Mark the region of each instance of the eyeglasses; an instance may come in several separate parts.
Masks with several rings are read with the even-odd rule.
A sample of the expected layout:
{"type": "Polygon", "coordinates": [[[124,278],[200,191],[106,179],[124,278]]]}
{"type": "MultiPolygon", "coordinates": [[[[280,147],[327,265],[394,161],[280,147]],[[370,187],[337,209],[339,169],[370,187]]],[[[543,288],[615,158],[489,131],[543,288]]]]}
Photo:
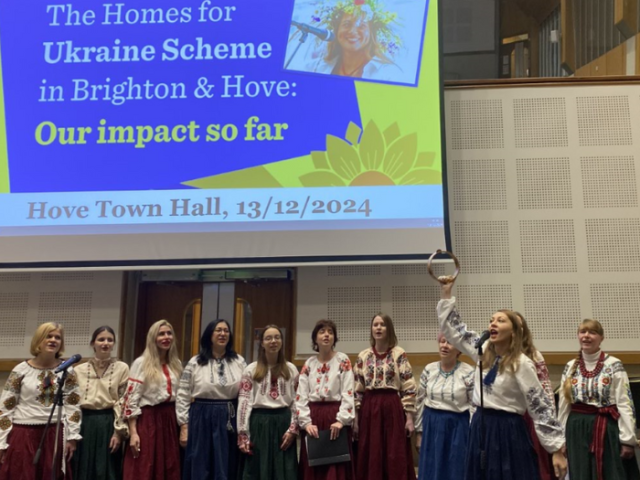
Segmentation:
{"type": "Polygon", "coordinates": [[[229,329],[216,329],[215,328],[214,333],[219,334],[223,334],[221,333],[227,334],[231,333],[229,329]]]}
{"type": "Polygon", "coordinates": [[[265,337],[263,340],[269,343],[275,340],[276,341],[281,341],[282,339],[283,338],[279,335],[272,336],[265,337]]]}

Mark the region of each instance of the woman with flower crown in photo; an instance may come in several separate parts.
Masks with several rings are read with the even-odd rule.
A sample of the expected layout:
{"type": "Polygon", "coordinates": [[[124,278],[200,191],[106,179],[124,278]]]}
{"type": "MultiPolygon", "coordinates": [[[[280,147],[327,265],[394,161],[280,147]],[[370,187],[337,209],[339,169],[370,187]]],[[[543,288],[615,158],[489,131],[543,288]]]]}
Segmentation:
{"type": "MultiPolygon", "coordinates": [[[[563,452],[565,441],[563,429],[555,416],[555,411],[541,384],[533,361],[524,354],[522,324],[515,313],[509,310],[499,310],[492,315],[488,330],[490,335],[482,357],[484,363],[481,375],[476,373],[473,402],[477,407],[471,423],[465,471],[465,480],[539,480],[538,462],[523,415],[528,412],[533,421],[538,439],[547,452],[551,453],[555,475],[562,480],[566,476],[567,462],[563,452]],[[484,409],[480,405],[481,388],[484,400],[484,409]]],[[[480,336],[467,328],[456,308],[456,298],[452,296],[453,281],[441,285],[441,298],[437,306],[437,314],[441,332],[453,346],[477,362],[481,359],[476,349],[480,336]]]]}
{"type": "Polygon", "coordinates": [[[571,479],[584,480],[640,480],[640,473],[636,462],[634,448],[637,444],[635,414],[628,378],[621,360],[607,354],[600,348],[604,337],[604,329],[598,320],[586,319],[578,327],[578,340],[580,344],[580,351],[576,359],[569,361],[562,376],[559,409],[559,420],[566,430],[568,460],[571,479]]]}
{"type": "MultiPolygon", "coordinates": [[[[386,10],[378,0],[344,0],[335,2],[325,1],[312,17],[312,25],[331,31],[331,40],[314,45],[312,41],[305,57],[307,61],[301,70],[310,72],[365,79],[395,82],[404,80],[405,74],[393,59],[402,47],[403,41],[396,32],[397,14],[386,10]]],[[[297,43],[300,32],[295,32],[289,41],[297,43]]],[[[413,78],[405,83],[414,82],[413,78]]]]}

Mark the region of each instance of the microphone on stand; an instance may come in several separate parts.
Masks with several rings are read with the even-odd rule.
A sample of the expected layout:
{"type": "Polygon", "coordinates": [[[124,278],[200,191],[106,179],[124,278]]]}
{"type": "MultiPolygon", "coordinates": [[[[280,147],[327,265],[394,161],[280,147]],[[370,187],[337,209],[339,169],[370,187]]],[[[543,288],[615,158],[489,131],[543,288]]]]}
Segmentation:
{"type": "Polygon", "coordinates": [[[81,354],[76,354],[71,357],[58,366],[53,373],[57,374],[65,370],[66,370],[73,365],[79,362],[82,358],[81,354]]]}
{"type": "Polygon", "coordinates": [[[291,20],[291,25],[297,27],[301,32],[313,34],[321,40],[329,42],[334,40],[335,36],[333,32],[329,30],[322,29],[314,27],[310,25],[291,20]]]}
{"type": "Polygon", "coordinates": [[[477,349],[481,349],[484,344],[490,337],[490,331],[486,329],[476,341],[475,348],[477,349]]]}

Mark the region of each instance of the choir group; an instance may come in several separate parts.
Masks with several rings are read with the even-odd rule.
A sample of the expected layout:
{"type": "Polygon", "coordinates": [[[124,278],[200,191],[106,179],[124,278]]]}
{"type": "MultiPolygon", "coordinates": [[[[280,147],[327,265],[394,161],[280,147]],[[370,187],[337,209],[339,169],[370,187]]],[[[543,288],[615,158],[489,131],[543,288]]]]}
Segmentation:
{"type": "Polygon", "coordinates": [[[231,326],[224,320],[212,320],[202,335],[199,354],[183,365],[178,356],[173,327],[164,319],[153,324],[148,332],[145,352],[129,367],[111,356],[117,338],[110,327],[99,327],[90,338],[95,357],[69,371],[63,385],[63,427],[58,434],[59,448],[55,451],[56,428],[48,429],[40,459],[33,463],[54,399],[64,345],[64,328],[58,323],[44,323],[36,330],[31,343],[32,358],[13,368],[0,398],[0,480],[72,479],[103,480],[224,480],[415,480],[411,438],[415,431],[419,457],[419,480],[548,480],[569,475],[574,480],[640,480],[634,456],[635,418],[628,377],[621,362],[600,349],[605,334],[599,321],[585,320],[578,327],[579,354],[564,368],[558,411],[544,359],[533,345],[531,333],[521,313],[503,309],[492,315],[482,358],[477,349],[479,335],[469,330],[459,315],[451,283],[442,286],[442,298],[436,308],[441,331],[438,340],[440,361],[427,365],[416,384],[406,353],[398,344],[391,317],[375,314],[370,324],[370,347],[360,353],[353,368],[348,356],[335,350],[339,335],[334,322],[320,319],[310,335],[316,352],[299,371],[284,358],[282,329],[272,324],[261,331],[258,360],[249,365],[235,351],[231,326]],[[358,443],[349,442],[351,461],[310,467],[305,437],[318,437],[323,430],[333,439],[345,434],[358,443]],[[483,364],[482,371],[458,360],[462,353],[483,364]],[[54,455],[58,457],[56,472],[52,471],[54,455]]]}

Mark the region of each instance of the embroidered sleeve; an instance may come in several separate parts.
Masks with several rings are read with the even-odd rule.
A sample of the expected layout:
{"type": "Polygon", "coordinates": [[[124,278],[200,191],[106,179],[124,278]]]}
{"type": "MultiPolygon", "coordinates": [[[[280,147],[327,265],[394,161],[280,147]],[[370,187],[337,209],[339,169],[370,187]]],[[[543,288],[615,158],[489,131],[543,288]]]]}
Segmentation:
{"type": "Polygon", "coordinates": [[[565,397],[564,392],[564,385],[572,362],[569,362],[565,367],[561,378],[559,394],[558,411],[557,417],[559,422],[563,428],[566,428],[566,424],[570,411],[571,405],[565,397]]]}
{"type": "Polygon", "coordinates": [[[398,357],[396,361],[398,366],[398,370],[400,383],[400,388],[399,393],[403,407],[406,412],[415,412],[416,406],[416,394],[417,389],[415,380],[413,376],[412,368],[407,357],[406,352],[403,351],[398,357]]]}
{"type": "Polygon", "coordinates": [[[455,297],[451,299],[441,299],[437,306],[437,315],[440,326],[440,330],[450,343],[458,350],[472,358],[474,362],[478,361],[477,352],[475,346],[479,337],[477,333],[468,329],[466,324],[462,321],[455,305],[455,297]]]}
{"type": "Polygon", "coordinates": [[[193,387],[193,378],[196,365],[196,357],[193,357],[184,369],[180,378],[178,389],[176,396],[176,411],[177,421],[180,426],[189,423],[189,412],[191,403],[193,387]]]}
{"type": "Polygon", "coordinates": [[[527,403],[527,409],[533,421],[536,433],[540,442],[547,452],[553,453],[559,450],[565,443],[564,432],[562,427],[556,418],[553,406],[543,389],[538,379],[535,367],[532,361],[526,358],[526,361],[522,361],[515,376],[521,391],[525,396],[527,403]]]}
{"type": "Polygon", "coordinates": [[[354,388],[354,378],[352,366],[349,358],[345,355],[343,360],[341,360],[339,368],[339,374],[341,397],[341,402],[337,417],[337,421],[347,426],[352,425],[355,415],[354,388]]]}
{"type": "Polygon", "coordinates": [[[549,399],[555,410],[555,399],[552,386],[550,379],[549,372],[545,361],[543,355],[537,352],[535,363],[536,370],[538,378],[542,386],[545,393],[549,399]]]}
{"type": "Polygon", "coordinates": [[[463,381],[465,386],[466,392],[466,400],[470,408],[470,413],[472,417],[475,412],[477,408],[473,402],[473,395],[475,382],[476,370],[472,368],[469,373],[465,374],[463,377],[463,381]]]}
{"type": "Polygon", "coordinates": [[[67,427],[67,440],[81,440],[80,429],[81,421],[82,417],[80,403],[79,386],[76,373],[70,368],[63,387],[63,406],[67,427]]]}
{"type": "Polygon", "coordinates": [[[304,430],[311,422],[309,403],[309,371],[310,373],[309,363],[311,359],[308,359],[305,363],[300,373],[298,387],[296,394],[296,405],[299,425],[304,430]]]}
{"type": "Polygon", "coordinates": [[[355,408],[359,410],[364,394],[365,390],[364,367],[363,357],[360,354],[357,359],[356,364],[354,368],[354,380],[355,408]]]}
{"type": "Polygon", "coordinates": [[[132,365],[125,393],[122,399],[122,419],[127,420],[138,417],[141,413],[140,402],[144,385],[142,371],[142,358],[137,358],[132,365]]]}
{"type": "Polygon", "coordinates": [[[291,418],[290,425],[288,431],[290,433],[297,435],[299,434],[299,428],[297,410],[295,399],[296,392],[298,388],[299,384],[299,375],[296,367],[292,364],[289,365],[292,377],[289,381],[292,382],[292,386],[291,390],[292,400],[290,406],[291,414],[291,418]]]}
{"type": "Polygon", "coordinates": [[[244,371],[242,376],[238,399],[238,417],[237,421],[238,435],[238,446],[249,442],[250,437],[249,426],[249,421],[252,409],[252,396],[253,384],[252,371],[248,366],[244,371]]]}
{"type": "Polygon", "coordinates": [[[427,385],[429,377],[429,371],[427,365],[424,369],[420,376],[419,384],[416,401],[416,409],[415,430],[420,433],[422,432],[422,425],[424,408],[424,404],[426,399],[427,391],[427,385]]]}
{"type": "Polygon", "coordinates": [[[0,450],[5,450],[9,447],[7,440],[12,427],[13,414],[18,403],[19,402],[23,378],[23,374],[16,372],[15,368],[10,374],[6,382],[0,398],[0,450]]]}
{"type": "Polygon", "coordinates": [[[117,390],[117,398],[114,407],[114,431],[122,438],[128,438],[128,423],[122,419],[122,401],[126,390],[129,373],[129,367],[123,362],[119,362],[116,364],[120,366],[117,390]]]}
{"type": "Polygon", "coordinates": [[[618,361],[612,365],[613,375],[613,387],[612,385],[613,394],[620,416],[618,420],[620,443],[627,445],[636,446],[637,442],[635,431],[635,408],[631,394],[628,376],[621,362],[618,361]]]}

